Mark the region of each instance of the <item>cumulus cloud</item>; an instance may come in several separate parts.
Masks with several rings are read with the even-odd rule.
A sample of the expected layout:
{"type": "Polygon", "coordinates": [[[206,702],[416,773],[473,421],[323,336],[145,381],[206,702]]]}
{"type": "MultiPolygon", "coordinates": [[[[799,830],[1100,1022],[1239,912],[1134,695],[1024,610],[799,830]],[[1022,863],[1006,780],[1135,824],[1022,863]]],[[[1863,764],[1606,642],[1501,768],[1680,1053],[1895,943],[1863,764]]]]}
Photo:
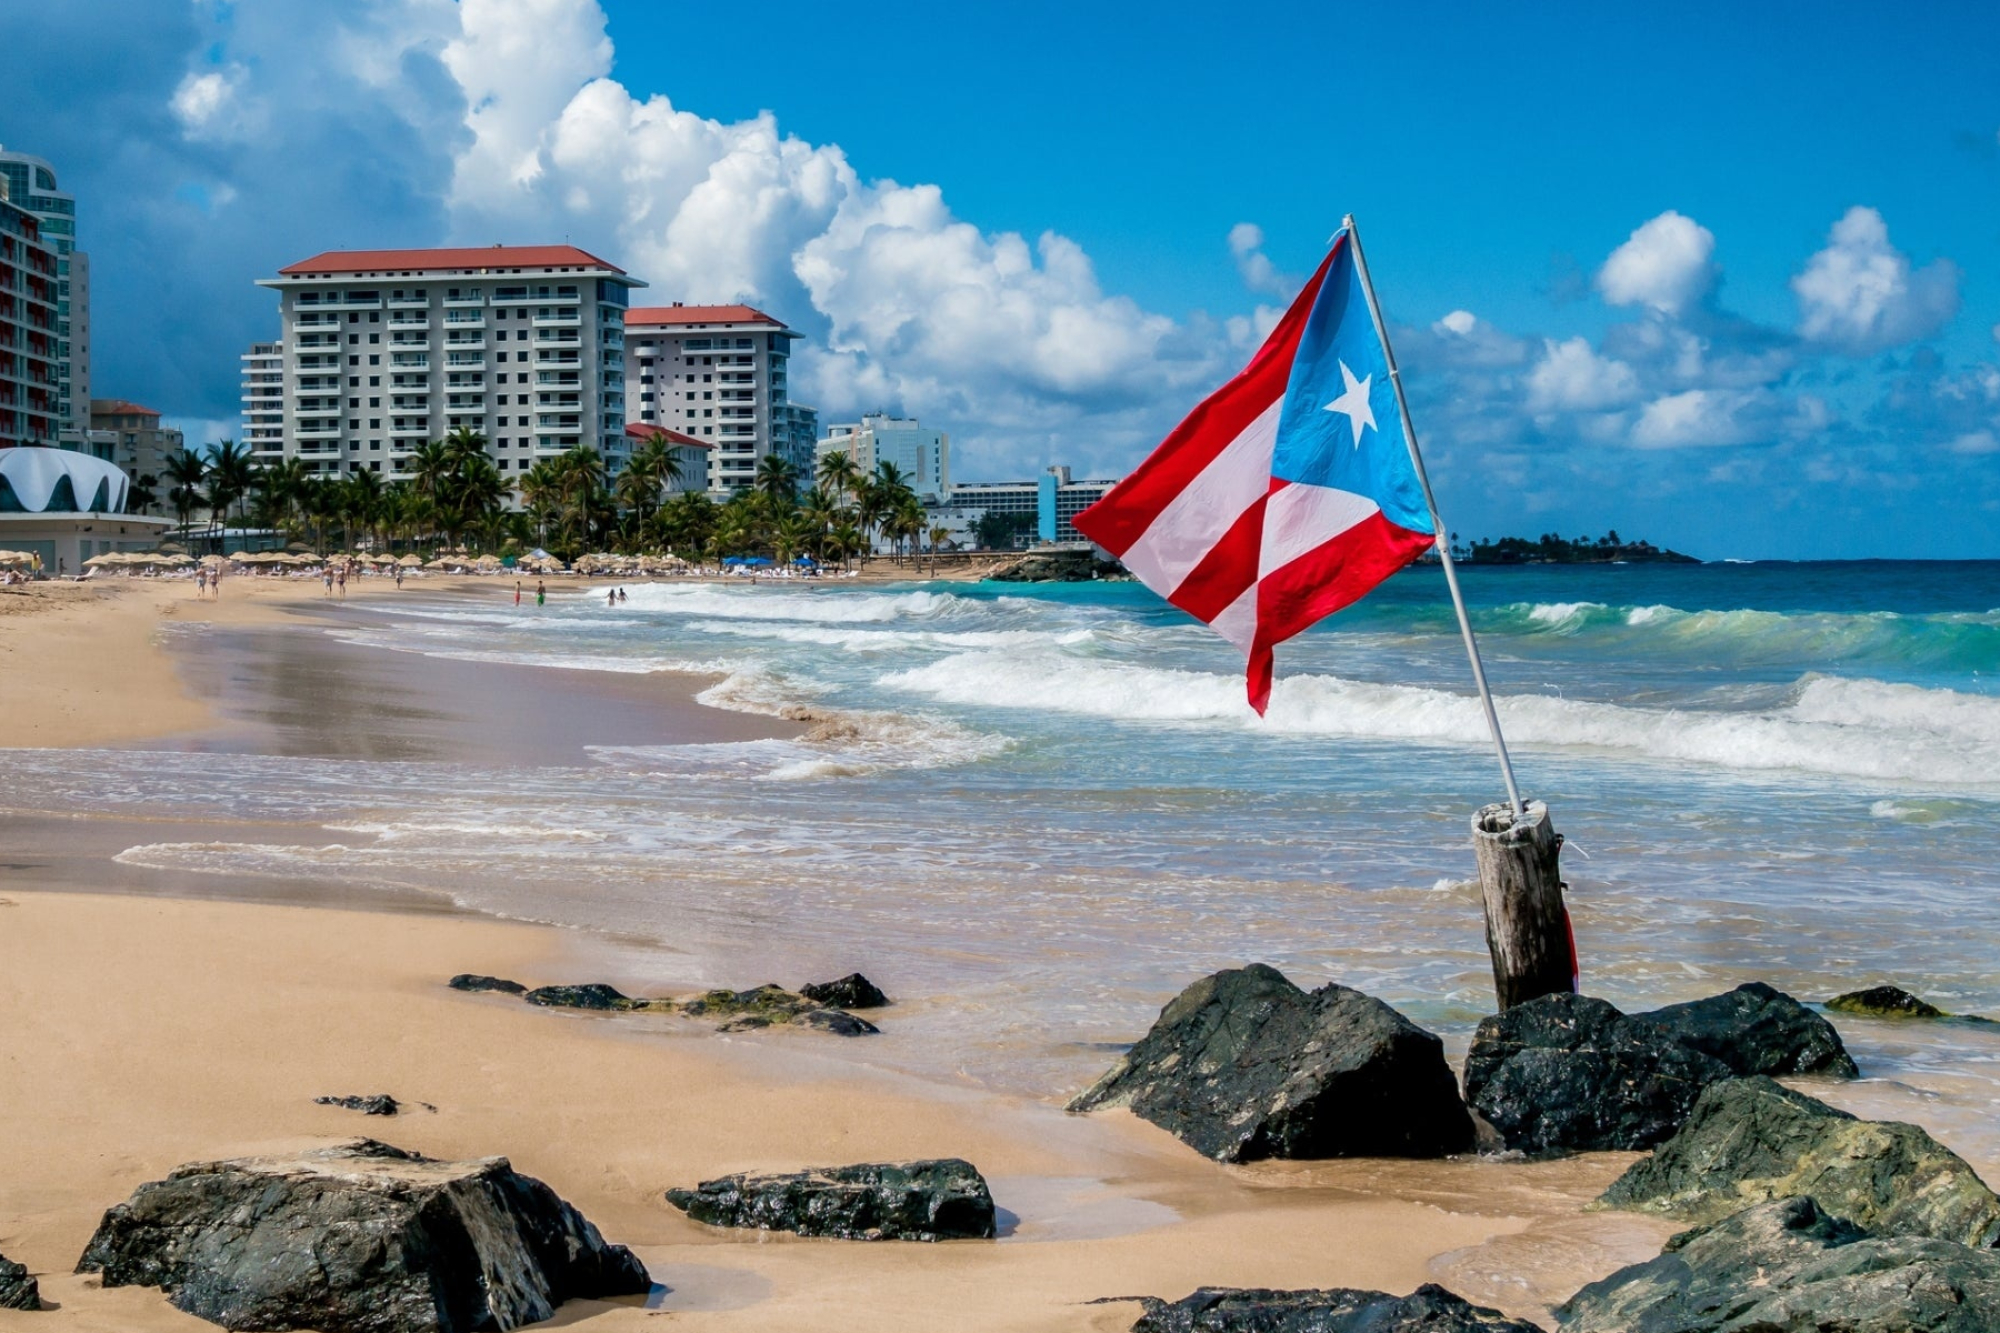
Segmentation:
{"type": "Polygon", "coordinates": [[[1263,250],[1265,239],[1262,229],[1254,223],[1245,222],[1234,225],[1228,236],[1229,247],[1245,286],[1254,293],[1272,296],[1288,302],[1299,290],[1303,284],[1301,279],[1279,271],[1263,250]]]}
{"type": "Polygon", "coordinates": [[[1712,292],[1718,271],[1712,260],[1715,242],[1710,230],[1672,209],[1643,224],[1609,256],[1597,276],[1597,288],[1607,302],[1615,306],[1642,305],[1667,315],[1682,315],[1700,304],[1712,292]]]}
{"type": "Polygon", "coordinates": [[[1628,405],[1638,397],[1641,385],[1632,367],[1624,362],[1598,355],[1583,336],[1560,342],[1545,339],[1543,355],[1528,375],[1529,406],[1535,411],[1598,411],[1628,405]]]}
{"type": "Polygon", "coordinates": [[[248,73],[243,67],[234,65],[225,70],[190,71],[176,88],[169,105],[187,137],[195,139],[224,136],[242,130],[246,117],[239,91],[248,73]]]}
{"type": "Polygon", "coordinates": [[[1958,310],[1958,269],[1946,259],[1914,271],[1907,257],[1890,245],[1887,224],[1874,208],[1855,206],[1832,227],[1826,247],[1812,256],[1791,284],[1801,310],[1799,332],[1803,337],[1854,354],[1865,354],[1929,337],[1948,323],[1958,310]]]}

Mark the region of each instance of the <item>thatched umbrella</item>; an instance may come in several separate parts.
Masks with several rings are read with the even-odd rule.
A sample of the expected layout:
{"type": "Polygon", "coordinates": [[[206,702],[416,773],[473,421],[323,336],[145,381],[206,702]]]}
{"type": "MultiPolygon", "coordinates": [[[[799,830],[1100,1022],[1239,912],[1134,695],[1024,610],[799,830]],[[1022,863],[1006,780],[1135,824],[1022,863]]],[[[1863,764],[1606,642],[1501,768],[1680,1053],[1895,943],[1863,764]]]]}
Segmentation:
{"type": "Polygon", "coordinates": [[[422,558],[412,553],[403,556],[394,563],[404,568],[415,568],[424,566],[422,558]]]}

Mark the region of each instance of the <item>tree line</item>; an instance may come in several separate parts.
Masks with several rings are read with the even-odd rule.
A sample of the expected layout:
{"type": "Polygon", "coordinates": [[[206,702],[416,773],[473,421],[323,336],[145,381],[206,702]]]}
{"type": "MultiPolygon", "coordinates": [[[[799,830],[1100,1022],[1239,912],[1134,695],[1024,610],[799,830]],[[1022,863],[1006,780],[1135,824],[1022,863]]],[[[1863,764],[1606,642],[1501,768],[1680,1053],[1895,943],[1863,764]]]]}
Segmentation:
{"type": "MultiPolygon", "coordinates": [[[[804,557],[841,566],[886,541],[901,560],[940,550],[948,531],[928,522],[921,500],[897,466],[885,460],[865,475],[848,452],[828,454],[810,479],[776,454],[760,460],[751,483],[720,502],[683,473],[676,445],[660,432],[638,443],[616,475],[597,448],[583,444],[534,463],[518,480],[518,497],[488,455],[483,434],[461,427],[412,451],[406,475],[385,482],[378,472],[320,475],[297,456],[261,465],[245,445],[224,439],[205,454],[183,448],[165,462],[166,500],[185,532],[204,514],[211,542],[228,526],[281,529],[321,551],[368,542],[378,549],[443,545],[504,555],[540,547],[567,560],[594,549],[638,554],[672,552],[688,559],[764,556],[784,565],[804,557]]],[[[142,511],[158,500],[153,478],[139,478],[130,499],[142,511]]]]}

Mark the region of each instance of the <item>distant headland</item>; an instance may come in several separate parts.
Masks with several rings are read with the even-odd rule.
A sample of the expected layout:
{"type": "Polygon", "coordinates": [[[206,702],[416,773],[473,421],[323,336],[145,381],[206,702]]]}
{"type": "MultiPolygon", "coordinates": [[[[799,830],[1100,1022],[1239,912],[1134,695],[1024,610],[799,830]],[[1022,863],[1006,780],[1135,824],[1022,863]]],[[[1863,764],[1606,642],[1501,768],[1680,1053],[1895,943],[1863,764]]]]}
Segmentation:
{"type": "Polygon", "coordinates": [[[1453,535],[1452,554],[1457,563],[1475,565],[1647,563],[1700,564],[1697,558],[1659,547],[1643,540],[1625,541],[1613,530],[1598,538],[1583,537],[1568,539],[1552,533],[1532,539],[1519,537],[1476,540],[1466,546],[1453,535]]]}

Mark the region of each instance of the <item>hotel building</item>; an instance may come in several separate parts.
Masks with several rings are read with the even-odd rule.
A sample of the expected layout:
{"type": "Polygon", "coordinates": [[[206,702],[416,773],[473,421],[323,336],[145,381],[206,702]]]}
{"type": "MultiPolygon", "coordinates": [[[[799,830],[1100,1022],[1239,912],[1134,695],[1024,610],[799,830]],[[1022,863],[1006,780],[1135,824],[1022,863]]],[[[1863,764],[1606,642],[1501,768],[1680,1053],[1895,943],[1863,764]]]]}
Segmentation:
{"type": "Polygon", "coordinates": [[[54,338],[52,352],[58,410],[55,434],[65,447],[84,450],[90,415],[89,259],[85,253],[76,250],[76,206],[74,196],[58,189],[53,165],[43,158],[0,147],[0,198],[35,216],[43,243],[52,251],[55,265],[54,338]]]}
{"type": "Polygon", "coordinates": [[[124,400],[92,400],[90,421],[92,439],[108,446],[107,452],[90,451],[118,465],[133,480],[149,475],[157,480],[164,477],[167,459],[184,448],[183,432],[161,425],[161,415],[157,410],[124,400]]]}
{"type": "Polygon", "coordinates": [[[241,380],[242,426],[238,440],[251,450],[253,456],[267,462],[282,457],[285,434],[284,410],[285,406],[283,348],[282,342],[257,342],[239,358],[242,363],[241,380]]]}
{"type": "Polygon", "coordinates": [[[608,262],[570,246],[495,246],[479,248],[328,252],[284,268],[258,283],[279,293],[281,334],[276,344],[258,344],[245,359],[246,433],[259,462],[297,456],[320,476],[375,471],[386,481],[407,475],[415,449],[464,426],[482,434],[496,466],[513,485],[535,463],[583,443],[597,448],[614,474],[627,456],[625,319],[629,290],[646,285],[608,262]],[[269,435],[268,373],[279,366],[282,412],[279,434],[269,435]]]}
{"type": "Polygon", "coordinates": [[[677,303],[666,307],[635,307],[626,312],[624,365],[627,385],[626,417],[632,424],[660,426],[712,444],[708,489],[722,495],[752,485],[758,462],[774,453],[791,460],[804,478],[812,463],[809,444],[801,457],[800,418],[790,410],[787,393],[787,365],[794,333],[773,317],[744,305],[694,306],[677,303]]]}
{"type": "Polygon", "coordinates": [[[1117,484],[1116,480],[1073,480],[1068,466],[1049,466],[1037,480],[953,485],[944,504],[947,526],[970,532],[983,514],[994,513],[1016,519],[1020,527],[1028,529],[1030,517],[1035,540],[1045,543],[1076,543],[1090,540],[1075,528],[1073,518],[1105,495],[1117,484]]]}
{"type": "Polygon", "coordinates": [[[878,413],[863,416],[859,423],[830,426],[828,436],[816,443],[816,464],[834,453],[848,453],[863,476],[872,475],[881,462],[893,463],[907,484],[929,503],[942,504],[951,493],[949,434],[925,428],[915,419],[901,419],[878,413]]]}
{"type": "Polygon", "coordinates": [[[0,197],[0,447],[56,443],[62,409],[56,368],[57,326],[57,261],[53,249],[43,241],[38,217],[0,197]]]}

